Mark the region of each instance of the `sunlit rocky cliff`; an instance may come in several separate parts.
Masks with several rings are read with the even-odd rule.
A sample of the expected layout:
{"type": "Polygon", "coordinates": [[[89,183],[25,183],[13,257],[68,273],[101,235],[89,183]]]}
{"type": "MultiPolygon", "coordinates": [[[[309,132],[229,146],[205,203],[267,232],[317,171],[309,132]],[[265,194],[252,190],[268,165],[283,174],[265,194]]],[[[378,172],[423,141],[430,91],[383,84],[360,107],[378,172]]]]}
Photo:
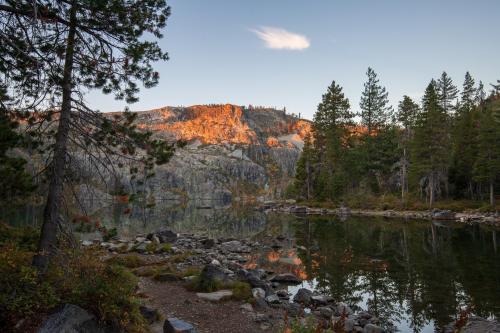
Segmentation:
{"type": "MultiPolygon", "coordinates": [[[[139,112],[136,121],[138,127],[153,132],[155,136],[170,140],[182,140],[188,142],[185,146],[176,150],[175,155],[168,164],[156,168],[154,177],[148,179],[142,190],[155,200],[175,199],[220,200],[225,202],[271,198],[280,196],[293,177],[295,170],[295,165],[303,146],[305,137],[311,130],[310,122],[288,114],[283,110],[258,107],[245,107],[227,104],[225,105],[199,105],[188,107],[169,107],[139,112]]],[[[124,173],[122,181],[122,185],[136,189],[136,184],[124,173]]]]}

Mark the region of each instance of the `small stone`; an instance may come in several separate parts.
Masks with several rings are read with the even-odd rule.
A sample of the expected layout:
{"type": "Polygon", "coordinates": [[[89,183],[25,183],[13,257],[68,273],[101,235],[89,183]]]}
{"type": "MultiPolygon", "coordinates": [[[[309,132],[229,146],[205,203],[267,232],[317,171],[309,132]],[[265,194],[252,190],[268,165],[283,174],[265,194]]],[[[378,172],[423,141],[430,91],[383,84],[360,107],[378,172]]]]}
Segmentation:
{"type": "Polygon", "coordinates": [[[212,265],[221,266],[221,264],[219,260],[215,259],[214,258],[211,262],[212,265]]]}
{"type": "Polygon", "coordinates": [[[199,298],[213,302],[218,302],[222,300],[222,299],[229,298],[233,296],[233,292],[230,290],[220,290],[215,292],[209,293],[196,293],[196,294],[199,298]]]}
{"type": "Polygon", "coordinates": [[[241,311],[242,310],[248,312],[253,312],[253,308],[251,304],[250,303],[246,303],[240,306],[241,311]]]}
{"type": "Polygon", "coordinates": [[[166,333],[196,333],[196,332],[195,328],[191,324],[173,317],[172,318],[168,318],[165,322],[163,328],[163,332],[166,333]]]}
{"type": "Polygon", "coordinates": [[[87,247],[93,245],[93,242],[88,240],[83,240],[85,241],[82,241],[81,245],[85,247],[87,247]]]}
{"type": "Polygon", "coordinates": [[[264,298],[265,298],[266,294],[265,290],[261,288],[253,288],[252,290],[252,294],[255,299],[264,298]]]}
{"type": "Polygon", "coordinates": [[[267,296],[265,299],[267,303],[272,304],[278,304],[280,303],[280,299],[279,298],[276,294],[272,294],[272,295],[267,296]]]}

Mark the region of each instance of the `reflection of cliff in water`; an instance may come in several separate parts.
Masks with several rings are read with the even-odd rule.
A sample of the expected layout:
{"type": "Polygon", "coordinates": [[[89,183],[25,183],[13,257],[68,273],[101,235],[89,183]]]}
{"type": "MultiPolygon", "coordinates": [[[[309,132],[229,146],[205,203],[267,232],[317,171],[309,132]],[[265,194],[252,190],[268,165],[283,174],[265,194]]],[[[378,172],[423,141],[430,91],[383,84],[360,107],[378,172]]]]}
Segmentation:
{"type": "Polygon", "coordinates": [[[251,207],[233,206],[217,201],[190,201],[183,203],[172,201],[162,201],[151,207],[138,204],[131,204],[115,203],[96,212],[93,217],[98,219],[107,227],[116,227],[120,235],[126,237],[167,228],[180,232],[203,234],[212,237],[249,237],[265,228],[266,216],[261,212],[256,211],[251,207]]]}

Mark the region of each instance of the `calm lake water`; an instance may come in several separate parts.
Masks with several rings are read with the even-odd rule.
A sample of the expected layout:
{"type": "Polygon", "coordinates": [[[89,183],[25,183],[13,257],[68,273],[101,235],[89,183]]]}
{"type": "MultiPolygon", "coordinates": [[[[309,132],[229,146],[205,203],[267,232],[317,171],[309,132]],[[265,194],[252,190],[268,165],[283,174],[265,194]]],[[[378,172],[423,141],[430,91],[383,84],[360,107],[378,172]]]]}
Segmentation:
{"type": "MultiPolygon", "coordinates": [[[[216,237],[251,237],[262,242],[262,252],[250,255],[247,267],[259,266],[278,272],[292,271],[305,280],[303,284],[289,289],[293,294],[298,288],[305,287],[326,294],[359,308],[368,309],[386,322],[392,322],[403,332],[432,332],[454,320],[460,308],[471,306],[474,314],[484,317],[500,317],[500,229],[487,226],[421,221],[353,217],[343,220],[336,217],[298,217],[280,214],[267,214],[256,211],[251,207],[230,207],[211,202],[181,204],[173,202],[156,204],[153,208],[133,207],[130,211],[127,204],[115,204],[101,210],[92,217],[109,227],[116,227],[122,237],[132,237],[137,234],[165,228],[169,228],[181,232],[191,232],[216,237]],[[281,247],[272,246],[278,243],[281,247]]],[[[36,224],[38,220],[36,210],[28,209],[10,218],[20,224],[36,224]]],[[[96,235],[91,234],[81,236],[90,239],[96,235]]]]}

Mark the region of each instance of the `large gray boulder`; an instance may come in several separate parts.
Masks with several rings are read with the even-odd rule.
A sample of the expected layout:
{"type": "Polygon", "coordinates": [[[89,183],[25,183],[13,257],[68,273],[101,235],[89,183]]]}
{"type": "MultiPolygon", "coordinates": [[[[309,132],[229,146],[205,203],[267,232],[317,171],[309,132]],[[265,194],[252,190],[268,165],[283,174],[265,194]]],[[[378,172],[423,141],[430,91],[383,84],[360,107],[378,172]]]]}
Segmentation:
{"type": "Polygon", "coordinates": [[[119,331],[110,328],[101,326],[95,316],[78,306],[70,304],[66,304],[58,311],[47,318],[37,333],[114,333],[119,331]]]}

